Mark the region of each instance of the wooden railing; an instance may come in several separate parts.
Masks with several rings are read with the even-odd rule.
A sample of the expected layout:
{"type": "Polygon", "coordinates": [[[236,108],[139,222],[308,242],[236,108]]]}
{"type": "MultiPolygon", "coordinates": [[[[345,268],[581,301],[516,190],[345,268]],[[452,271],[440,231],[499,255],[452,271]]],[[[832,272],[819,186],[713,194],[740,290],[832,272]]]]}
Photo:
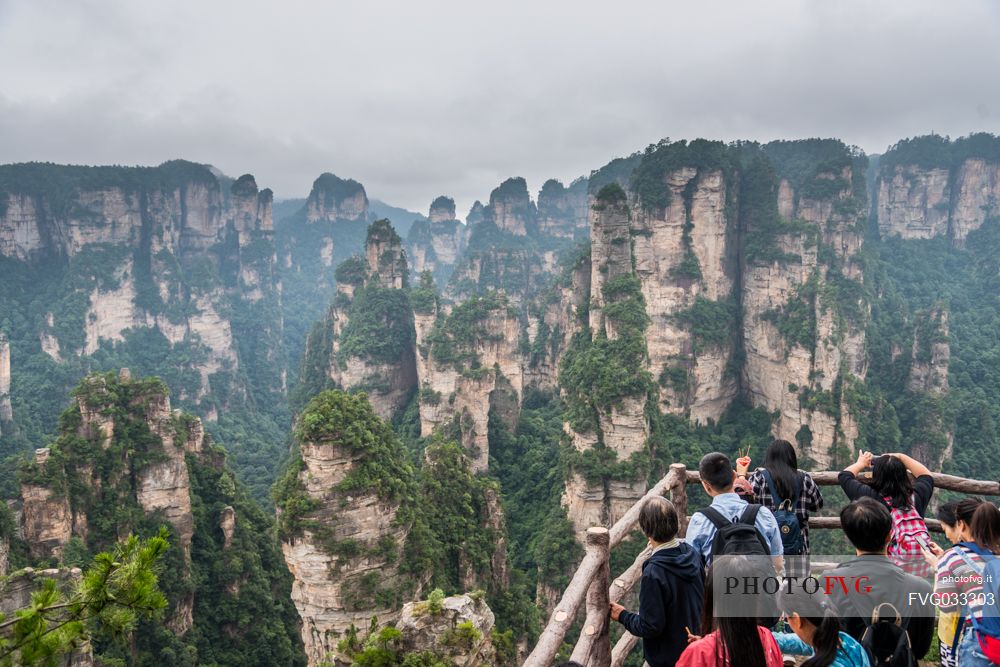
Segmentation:
{"type": "MultiPolygon", "coordinates": [[[[636,527],[641,507],[648,498],[661,495],[670,497],[680,517],[679,535],[684,537],[689,520],[686,484],[700,483],[699,473],[688,471],[683,464],[672,464],[667,474],[660,480],[610,528],[592,527],[586,533],[585,555],[553,611],[534,648],[523,663],[524,667],[547,667],[552,664],[577,616],[581,606],[585,606],[584,623],[570,659],[586,667],[620,667],[639,639],[626,631],[612,649],[610,642],[609,603],[620,601],[640,579],[642,566],[649,555],[649,548],[643,550],[622,574],[611,581],[609,569],[610,554],[636,527]]],[[[982,496],[1000,496],[1000,484],[995,481],[972,480],[945,474],[933,473],[935,488],[982,496]]],[[[808,527],[823,529],[840,528],[839,516],[811,516],[808,527]]],[[[839,470],[810,473],[818,486],[836,486],[839,470]]],[[[928,530],[942,532],[939,521],[926,519],[928,530]]]]}

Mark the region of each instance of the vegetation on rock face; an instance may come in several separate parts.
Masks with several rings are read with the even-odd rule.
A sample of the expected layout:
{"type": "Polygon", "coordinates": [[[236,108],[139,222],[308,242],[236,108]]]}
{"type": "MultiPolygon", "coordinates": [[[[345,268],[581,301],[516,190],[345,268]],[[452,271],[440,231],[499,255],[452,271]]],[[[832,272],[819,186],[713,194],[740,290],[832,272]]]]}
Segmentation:
{"type": "Polygon", "coordinates": [[[906,449],[917,444],[924,455],[939,456],[945,448],[944,434],[954,433],[953,454],[943,461],[944,472],[990,480],[1000,474],[994,453],[1000,419],[1000,343],[997,336],[1000,324],[1000,264],[1000,219],[990,218],[967,238],[966,249],[952,248],[947,239],[871,241],[867,247],[866,280],[881,297],[872,301],[872,315],[867,337],[870,363],[866,384],[853,388],[855,409],[862,417],[863,434],[872,439],[887,432],[906,449]],[[944,308],[948,314],[950,360],[948,368],[949,392],[941,396],[912,393],[907,386],[913,363],[930,363],[929,344],[940,336],[926,315],[944,308]],[[914,335],[918,341],[916,358],[912,354],[914,335]]]}
{"type": "Polygon", "coordinates": [[[993,162],[1000,162],[1000,137],[987,133],[974,133],[953,141],[946,137],[934,134],[915,137],[899,141],[881,156],[880,169],[883,177],[890,177],[897,167],[912,165],[926,169],[937,168],[949,169],[958,166],[967,159],[978,158],[993,162]]]}
{"type": "Polygon", "coordinates": [[[375,285],[370,285],[356,291],[348,313],[348,321],[340,338],[340,353],[343,358],[358,357],[376,363],[390,363],[398,361],[402,356],[413,349],[414,341],[413,313],[410,306],[408,293],[404,290],[383,288],[375,285]]]}
{"type": "Polygon", "coordinates": [[[454,198],[453,198],[442,195],[435,198],[432,202],[430,206],[431,209],[443,209],[454,210],[455,206],[454,198]]]}
{"type": "MultiPolygon", "coordinates": [[[[131,647],[110,636],[94,643],[98,653],[108,660],[122,659],[137,652],[140,664],[169,657],[173,664],[303,664],[296,615],[290,599],[291,579],[273,537],[273,523],[225,466],[225,452],[206,435],[203,452],[186,454],[194,528],[190,562],[186,562],[173,528],[167,527],[171,545],[163,553],[163,568],[158,582],[169,604],[168,617],[193,596],[193,628],[179,637],[159,620],[140,621],[131,647]],[[232,507],[237,518],[231,548],[224,550],[219,518],[224,507],[232,507]],[[265,643],[247,641],[249,635],[269,637],[265,643]],[[201,583],[209,581],[218,584],[210,587],[201,583]]],[[[74,397],[114,420],[113,436],[102,446],[99,433],[87,438],[79,434],[83,416],[77,403],[64,412],[60,420],[60,434],[50,447],[49,458],[42,466],[30,461],[21,466],[21,481],[42,485],[67,496],[73,513],[85,516],[88,528],[84,538],[73,540],[65,556],[86,563],[91,553],[113,548],[122,533],[132,532],[140,536],[157,535],[165,521],[160,514],[147,514],[138,503],[138,484],[144,470],[167,459],[162,439],[150,430],[146,414],[147,406],[165,400],[167,389],[158,378],[123,380],[111,373],[87,377],[74,392],[74,397]]],[[[196,422],[189,414],[173,414],[171,428],[178,447],[190,437],[196,422]]]]}
{"type": "Polygon", "coordinates": [[[503,332],[490,331],[487,326],[488,318],[494,313],[510,314],[506,298],[500,294],[493,291],[480,296],[474,296],[455,306],[448,315],[438,320],[427,340],[430,347],[430,352],[435,362],[442,365],[451,365],[457,370],[463,370],[468,367],[477,368],[479,361],[475,349],[476,345],[486,341],[502,339],[503,332]]]}
{"type": "Polygon", "coordinates": [[[435,579],[439,586],[454,591],[463,590],[465,578],[471,575],[479,582],[488,582],[492,575],[491,558],[501,535],[497,529],[483,525],[483,519],[487,515],[486,500],[487,489],[499,492],[496,483],[470,473],[463,449],[458,443],[439,440],[426,446],[421,474],[420,504],[425,508],[426,523],[442,546],[442,559],[435,568],[435,579]]]}
{"type": "Polygon", "coordinates": [[[609,207],[615,207],[627,204],[627,195],[624,189],[616,182],[611,182],[601,188],[598,192],[595,198],[596,199],[595,210],[602,211],[609,207]]]}
{"type": "Polygon", "coordinates": [[[358,182],[352,179],[342,179],[331,173],[325,172],[314,181],[310,197],[311,202],[321,203],[324,208],[328,210],[336,207],[342,202],[365,192],[363,186],[358,182]]]}
{"type": "Polygon", "coordinates": [[[351,470],[336,488],[339,492],[369,491],[388,501],[398,501],[413,494],[413,472],[391,427],[374,413],[365,394],[350,394],[337,390],[328,390],[314,397],[299,416],[294,435],[299,442],[329,443],[350,452],[357,457],[351,470]]]}
{"type": "Polygon", "coordinates": [[[367,274],[365,258],[355,255],[340,263],[337,267],[334,274],[336,282],[340,284],[355,286],[355,287],[364,284],[367,274]]]}
{"type": "Polygon", "coordinates": [[[433,276],[430,271],[425,271],[420,274],[418,284],[410,290],[410,303],[414,313],[423,314],[433,314],[437,310],[439,299],[439,295],[434,280],[433,276]]]}
{"type": "Polygon", "coordinates": [[[730,300],[711,300],[699,295],[690,307],[675,314],[675,318],[687,327],[691,334],[694,354],[698,354],[710,348],[722,348],[731,341],[739,318],[738,305],[730,300]]]}
{"type": "Polygon", "coordinates": [[[597,428],[597,410],[607,411],[626,397],[644,395],[652,385],[652,378],[644,369],[647,353],[643,334],[649,322],[638,279],[630,273],[608,281],[602,289],[606,303],[602,312],[614,328],[615,336],[610,338],[602,329],[595,337],[587,326],[575,333],[560,364],[559,382],[564,393],[567,406],[567,419],[571,427],[579,433],[594,432],[597,428]]]}
{"type": "Polygon", "coordinates": [[[697,139],[690,142],[684,141],[670,142],[668,138],[647,147],[640,162],[631,176],[631,188],[636,194],[643,208],[650,210],[663,210],[671,203],[672,194],[666,183],[666,176],[671,172],[683,168],[692,168],[696,170],[718,170],[729,173],[737,166],[733,150],[723,142],[697,139]]]}

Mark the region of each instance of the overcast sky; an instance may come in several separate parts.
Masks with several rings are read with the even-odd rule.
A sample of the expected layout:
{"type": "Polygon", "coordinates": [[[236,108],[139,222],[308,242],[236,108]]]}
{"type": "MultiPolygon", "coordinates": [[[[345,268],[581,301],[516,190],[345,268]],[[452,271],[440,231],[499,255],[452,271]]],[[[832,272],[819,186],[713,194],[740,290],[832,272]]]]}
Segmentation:
{"type": "Polygon", "coordinates": [[[549,176],[569,180],[661,138],[769,139],[832,136],[877,153],[901,137],[933,131],[956,136],[979,130],[1000,131],[1000,3],[992,0],[736,2],[444,1],[425,0],[341,2],[181,0],[0,0],[0,162],[38,160],[71,163],[155,164],[176,157],[213,164],[234,177],[249,172],[281,198],[305,196],[318,173],[328,171],[363,182],[370,196],[423,212],[439,193],[457,198],[460,216],[508,175],[525,176],[534,194],[549,176]]]}

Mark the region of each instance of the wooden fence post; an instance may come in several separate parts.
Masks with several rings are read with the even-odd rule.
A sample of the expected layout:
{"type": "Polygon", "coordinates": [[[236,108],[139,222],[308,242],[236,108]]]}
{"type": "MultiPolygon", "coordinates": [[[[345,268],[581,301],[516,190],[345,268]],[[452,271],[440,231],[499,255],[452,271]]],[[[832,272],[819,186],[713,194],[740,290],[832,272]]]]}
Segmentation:
{"type": "Polygon", "coordinates": [[[675,471],[675,481],[670,490],[671,500],[674,505],[678,515],[679,527],[678,536],[682,538],[686,536],[686,531],[688,523],[688,500],[686,491],[687,479],[686,466],[681,463],[675,463],[670,465],[671,471],[675,471]]]}
{"type": "Polygon", "coordinates": [[[588,553],[599,554],[601,563],[589,587],[586,600],[586,615],[580,638],[577,642],[570,659],[588,667],[610,667],[611,659],[610,629],[609,624],[610,546],[610,538],[608,529],[601,527],[592,527],[587,530],[586,539],[586,549],[588,553]]]}

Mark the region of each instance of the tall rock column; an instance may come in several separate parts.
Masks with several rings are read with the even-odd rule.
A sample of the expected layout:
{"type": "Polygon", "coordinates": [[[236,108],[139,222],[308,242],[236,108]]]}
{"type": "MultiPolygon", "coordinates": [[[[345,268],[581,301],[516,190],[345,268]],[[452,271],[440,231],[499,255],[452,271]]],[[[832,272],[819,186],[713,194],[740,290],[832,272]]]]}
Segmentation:
{"type": "Polygon", "coordinates": [[[630,216],[626,193],[614,183],[598,192],[591,212],[592,240],[591,304],[588,327],[575,335],[563,359],[560,376],[563,395],[569,406],[570,419],[565,428],[574,450],[563,500],[570,518],[579,534],[594,525],[611,525],[647,490],[644,472],[647,468],[649,425],[645,412],[651,380],[645,369],[647,356],[643,334],[648,323],[642,291],[632,266],[630,216]]]}
{"type": "Polygon", "coordinates": [[[945,403],[949,388],[949,378],[950,350],[948,312],[941,306],[936,306],[928,311],[917,315],[911,354],[911,364],[906,386],[909,398],[904,408],[912,410],[915,427],[911,433],[913,440],[910,444],[912,455],[933,469],[940,469],[941,465],[952,457],[954,442],[953,424],[949,420],[945,403]]]}
{"type": "Polygon", "coordinates": [[[440,195],[430,204],[428,220],[418,220],[411,226],[407,240],[407,254],[412,264],[411,268],[416,276],[428,270],[433,274],[438,285],[446,285],[459,258],[465,250],[468,240],[469,227],[456,218],[454,199],[440,195]]]}
{"type": "Polygon", "coordinates": [[[407,290],[408,272],[406,259],[401,240],[387,220],[380,220],[370,226],[366,246],[366,259],[352,258],[339,265],[336,272],[338,282],[337,293],[324,326],[330,336],[310,337],[309,347],[329,343],[329,357],[325,372],[335,385],[344,389],[366,391],[376,412],[385,419],[389,419],[408,402],[417,387],[417,376],[414,319],[407,290]]]}
{"type": "MultiPolygon", "coordinates": [[[[737,394],[737,378],[729,366],[734,347],[735,305],[733,301],[736,231],[733,173],[719,168],[684,166],[661,175],[667,204],[661,207],[648,207],[642,202],[635,209],[635,254],[636,272],[641,282],[651,325],[646,333],[650,370],[658,379],[661,408],[670,412],[689,415],[694,421],[718,420],[737,394]]],[[[686,161],[687,146],[668,145],[657,150],[670,154],[677,153],[679,163],[686,161]]]]}
{"type": "Polygon", "coordinates": [[[318,665],[336,655],[337,643],[352,625],[363,629],[375,615],[382,624],[396,620],[404,602],[419,589],[421,572],[405,572],[407,565],[415,565],[407,540],[416,492],[412,469],[390,427],[377,417],[364,397],[333,390],[321,393],[312,400],[300,416],[296,436],[298,450],[283,480],[279,481],[276,501],[285,562],[294,578],[292,598],[302,620],[302,637],[310,665],[318,665]]]}

